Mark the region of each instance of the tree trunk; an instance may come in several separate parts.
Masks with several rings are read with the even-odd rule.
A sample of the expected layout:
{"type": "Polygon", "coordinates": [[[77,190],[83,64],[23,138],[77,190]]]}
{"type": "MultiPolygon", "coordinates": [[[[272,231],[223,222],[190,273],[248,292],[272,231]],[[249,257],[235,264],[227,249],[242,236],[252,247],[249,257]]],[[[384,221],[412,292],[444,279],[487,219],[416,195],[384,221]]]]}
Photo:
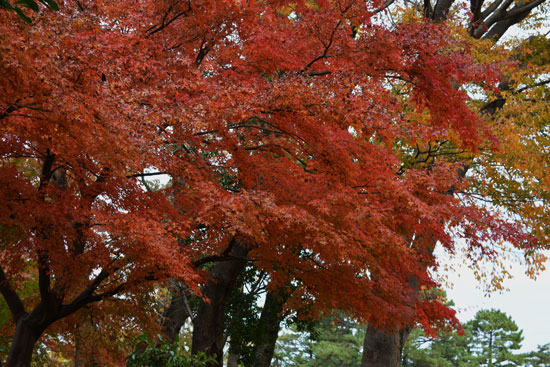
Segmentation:
{"type": "Polygon", "coordinates": [[[100,365],[97,354],[97,348],[91,338],[97,331],[97,326],[87,322],[82,322],[75,327],[74,338],[74,346],[75,350],[74,361],[74,367],[97,367],[100,365]]]}
{"type": "Polygon", "coordinates": [[[12,342],[6,365],[6,367],[30,367],[31,363],[33,350],[35,345],[42,333],[44,329],[31,323],[27,322],[26,318],[22,318],[16,325],[15,333],[12,342]]]}
{"type": "Polygon", "coordinates": [[[246,256],[248,252],[248,248],[238,243],[234,240],[229,253],[230,259],[216,263],[213,267],[210,273],[210,278],[203,290],[206,300],[201,300],[196,317],[193,324],[192,351],[192,355],[202,352],[211,357],[215,357],[218,364],[210,364],[210,366],[222,366],[223,358],[224,336],[224,317],[225,309],[233,288],[240,273],[246,264],[246,256]]]}
{"type": "Polygon", "coordinates": [[[409,335],[410,329],[399,329],[391,333],[387,333],[374,327],[368,326],[365,337],[361,367],[401,367],[401,355],[403,347],[409,335]]]}
{"type": "Polygon", "coordinates": [[[186,290],[176,285],[171,292],[171,297],[169,306],[164,311],[162,316],[163,318],[161,324],[161,332],[166,341],[172,344],[176,342],[181,328],[190,316],[186,302],[184,293],[186,290]]]}
{"type": "Polygon", "coordinates": [[[270,292],[267,293],[265,303],[260,318],[260,326],[256,340],[254,350],[254,367],[270,367],[272,358],[273,356],[282,318],[281,314],[287,295],[282,292],[270,292]]]}
{"type": "Polygon", "coordinates": [[[238,367],[238,361],[239,357],[237,354],[229,353],[228,358],[227,367],[238,367]]]}

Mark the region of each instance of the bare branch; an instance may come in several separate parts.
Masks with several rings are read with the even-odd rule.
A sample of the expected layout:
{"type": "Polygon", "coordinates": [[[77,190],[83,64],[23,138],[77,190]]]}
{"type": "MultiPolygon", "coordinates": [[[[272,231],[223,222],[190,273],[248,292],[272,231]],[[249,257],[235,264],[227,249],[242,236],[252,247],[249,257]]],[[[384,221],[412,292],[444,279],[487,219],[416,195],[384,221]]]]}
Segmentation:
{"type": "Polygon", "coordinates": [[[126,176],[128,178],[140,178],[152,176],[163,175],[170,175],[168,172],[164,171],[159,171],[161,172],[157,172],[139,173],[126,176]]]}
{"type": "Polygon", "coordinates": [[[520,93],[528,89],[534,88],[540,86],[547,85],[545,84],[550,84],[550,79],[548,80],[546,80],[533,84],[520,88],[515,91],[518,93],[520,93]]]}
{"type": "Polygon", "coordinates": [[[386,9],[392,4],[396,1],[394,0],[386,0],[385,3],[378,8],[374,11],[374,14],[376,14],[386,9]]]}
{"type": "Polygon", "coordinates": [[[305,66],[302,70],[302,72],[308,69],[315,63],[318,61],[328,57],[328,52],[333,43],[336,32],[342,23],[342,22],[340,19],[332,31],[327,44],[326,44],[322,54],[319,56],[315,58],[305,66]]]}
{"type": "Polygon", "coordinates": [[[191,4],[191,0],[188,0],[188,8],[180,12],[175,15],[170,19],[167,21],[163,20],[160,25],[156,25],[146,30],[146,32],[150,35],[152,35],[164,29],[177,19],[183,16],[187,16],[192,9],[191,4]]]}

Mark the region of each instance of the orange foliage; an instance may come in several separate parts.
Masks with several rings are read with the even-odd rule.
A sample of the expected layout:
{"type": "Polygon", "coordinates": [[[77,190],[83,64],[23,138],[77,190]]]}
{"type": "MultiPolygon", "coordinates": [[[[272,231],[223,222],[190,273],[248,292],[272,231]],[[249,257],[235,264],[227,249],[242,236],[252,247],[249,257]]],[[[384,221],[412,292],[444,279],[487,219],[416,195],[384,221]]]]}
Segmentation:
{"type": "Polygon", "coordinates": [[[401,169],[403,155],[418,143],[453,139],[461,148],[470,149],[493,138],[488,126],[465,105],[466,95],[452,83],[494,82],[494,70],[474,64],[465,46],[452,39],[443,25],[415,22],[390,29],[370,22],[374,4],[352,1],[265,1],[81,1],[62,4],[61,11],[37,14],[31,27],[9,12],[0,12],[0,181],[1,267],[8,276],[3,289],[16,288],[29,268],[40,269],[41,294],[29,302],[34,305],[54,299],[58,308],[52,319],[68,316],[68,306],[79,309],[78,295],[93,287],[84,304],[132,290],[133,284],[176,277],[195,287],[201,278],[191,262],[207,255],[221,254],[233,237],[250,247],[249,257],[280,286],[293,281],[298,287],[287,307],[310,303],[313,314],[332,307],[349,311],[376,326],[407,325],[415,316],[427,326],[454,315],[438,302],[419,301],[411,295],[411,278],[420,285],[436,286],[427,269],[436,265],[432,252],[436,240],[451,250],[454,244],[447,228],[457,228],[474,246],[490,254],[483,241],[501,239],[524,243],[530,240],[523,230],[451,194],[468,184],[458,176],[459,165],[442,159],[429,168],[401,169]],[[170,186],[156,192],[146,191],[138,175],[157,170],[171,176],[170,186]],[[396,97],[389,86],[392,80],[404,81],[412,89],[408,101],[396,97]],[[425,118],[412,120],[404,110],[411,109],[425,118]],[[353,24],[363,24],[352,38],[353,24]]]}

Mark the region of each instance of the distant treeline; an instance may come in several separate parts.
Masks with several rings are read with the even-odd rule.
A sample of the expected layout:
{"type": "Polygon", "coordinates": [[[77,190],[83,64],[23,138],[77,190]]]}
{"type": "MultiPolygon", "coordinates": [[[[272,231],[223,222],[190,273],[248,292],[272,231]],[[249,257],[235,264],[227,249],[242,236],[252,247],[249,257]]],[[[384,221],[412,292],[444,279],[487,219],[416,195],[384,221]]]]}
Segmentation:
{"type": "MultiPolygon", "coordinates": [[[[440,331],[437,336],[427,336],[421,328],[412,330],[402,354],[402,367],[493,367],[502,366],[545,367],[550,366],[550,344],[539,345],[537,350],[526,353],[519,353],[523,339],[523,333],[511,317],[496,309],[478,311],[474,318],[463,325],[463,331],[440,331]]],[[[364,328],[343,316],[336,314],[304,328],[300,326],[292,326],[289,331],[280,336],[272,366],[283,367],[361,367],[361,362],[364,328]]]]}

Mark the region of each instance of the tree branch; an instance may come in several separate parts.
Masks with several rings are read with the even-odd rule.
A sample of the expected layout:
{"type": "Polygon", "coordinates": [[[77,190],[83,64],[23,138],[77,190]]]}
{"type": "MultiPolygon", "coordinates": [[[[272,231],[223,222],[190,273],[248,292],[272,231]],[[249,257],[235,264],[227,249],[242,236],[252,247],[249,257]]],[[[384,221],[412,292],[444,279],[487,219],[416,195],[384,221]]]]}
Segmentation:
{"type": "Polygon", "coordinates": [[[40,178],[40,182],[38,190],[40,191],[49,181],[53,172],[52,168],[55,158],[55,154],[51,154],[50,150],[48,149],[47,148],[46,155],[44,161],[40,178]]]}
{"type": "Polygon", "coordinates": [[[384,4],[383,4],[378,8],[374,11],[374,14],[376,14],[386,9],[392,4],[393,4],[395,0],[386,0],[384,4]]]}
{"type": "MultiPolygon", "coordinates": [[[[315,63],[320,60],[325,58],[328,57],[328,52],[333,43],[336,32],[342,23],[340,19],[332,31],[328,42],[325,46],[323,53],[319,56],[315,58],[305,66],[302,70],[302,72],[308,69],[315,63]]],[[[325,42],[320,41],[323,43],[325,42]]]]}
{"type": "Polygon", "coordinates": [[[193,261],[193,265],[196,267],[199,267],[208,263],[219,262],[229,261],[236,260],[240,260],[253,261],[253,259],[239,257],[228,255],[210,255],[193,261]]]}
{"type": "Polygon", "coordinates": [[[486,31],[490,28],[497,22],[503,18],[506,14],[506,10],[513,2],[513,0],[504,0],[495,11],[493,14],[488,16],[488,18],[480,23],[472,34],[474,38],[481,38],[483,35],[483,38],[487,38],[486,31]]]}
{"type": "Polygon", "coordinates": [[[48,262],[47,257],[43,251],[39,251],[38,258],[39,267],[38,271],[39,277],[38,281],[40,294],[42,302],[46,302],[49,296],[50,290],[51,278],[50,278],[48,262]]]}
{"type": "Polygon", "coordinates": [[[479,20],[485,19],[488,16],[499,7],[503,0],[495,0],[484,10],[481,11],[479,18],[479,20]]]}
{"type": "Polygon", "coordinates": [[[111,273],[104,269],[95,277],[89,286],[85,289],[69,304],[61,306],[60,314],[60,318],[67,316],[73,313],[82,307],[89,303],[93,302],[93,294],[98,287],[111,273]]]}
{"type": "Polygon", "coordinates": [[[169,175],[171,174],[165,171],[160,171],[162,172],[155,172],[141,173],[129,175],[126,176],[126,178],[140,178],[152,176],[161,175],[169,175]]]}
{"type": "Polygon", "coordinates": [[[188,0],[188,8],[180,12],[175,15],[169,20],[165,22],[164,18],[162,22],[162,23],[158,25],[152,27],[146,30],[146,32],[150,35],[152,35],[162,30],[168,26],[173,22],[182,16],[186,16],[192,9],[191,4],[191,0],[188,0]]]}
{"type": "Polygon", "coordinates": [[[520,93],[528,89],[534,88],[536,87],[545,85],[550,83],[550,79],[548,79],[540,82],[525,86],[525,87],[520,88],[515,91],[516,93],[520,93]]]}
{"type": "Polygon", "coordinates": [[[4,272],[3,268],[0,265],[0,292],[4,298],[12,315],[14,321],[17,323],[18,320],[26,314],[24,306],[20,298],[16,292],[11,288],[4,272]]]}

